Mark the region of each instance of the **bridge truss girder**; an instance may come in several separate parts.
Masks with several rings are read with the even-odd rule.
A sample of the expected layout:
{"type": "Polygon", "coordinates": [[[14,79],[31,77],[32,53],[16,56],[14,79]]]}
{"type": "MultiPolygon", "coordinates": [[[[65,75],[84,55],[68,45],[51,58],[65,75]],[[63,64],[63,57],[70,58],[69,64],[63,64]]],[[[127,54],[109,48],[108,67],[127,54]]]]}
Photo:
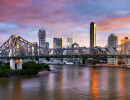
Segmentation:
{"type": "Polygon", "coordinates": [[[43,57],[47,56],[50,57],[54,56],[58,57],[57,56],[61,57],[60,56],[66,57],[64,56],[70,56],[71,54],[71,58],[74,54],[75,57],[80,56],[78,57],[85,55],[92,55],[89,57],[93,57],[97,55],[107,55],[107,57],[111,56],[112,58],[112,54],[115,58],[115,55],[118,55],[118,57],[122,56],[123,58],[123,55],[127,55],[124,57],[129,57],[130,53],[130,41],[127,43],[123,45],[120,45],[116,47],[108,47],[110,48],[104,47],[106,48],[102,47],[88,48],[79,47],[81,48],[69,48],[53,49],[55,48],[49,49],[45,49],[34,44],[24,39],[19,36],[12,35],[0,48],[0,56],[1,58],[8,57],[6,58],[17,57],[36,57],[45,56],[43,57]],[[125,54],[123,51],[125,48],[125,54]]]}

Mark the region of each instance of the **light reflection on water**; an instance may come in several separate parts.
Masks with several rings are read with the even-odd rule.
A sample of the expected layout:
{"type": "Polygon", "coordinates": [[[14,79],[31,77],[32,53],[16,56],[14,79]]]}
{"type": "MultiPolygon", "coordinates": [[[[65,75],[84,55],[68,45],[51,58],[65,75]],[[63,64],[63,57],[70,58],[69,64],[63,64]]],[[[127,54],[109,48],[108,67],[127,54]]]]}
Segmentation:
{"type": "Polygon", "coordinates": [[[123,100],[130,99],[130,69],[120,68],[98,67],[72,66],[62,65],[57,66],[59,67],[51,66],[52,68],[57,70],[61,70],[61,73],[50,73],[46,75],[42,75],[38,77],[30,77],[18,78],[14,77],[8,78],[0,78],[0,100],[89,100],[100,100],[98,99],[105,100],[103,99],[112,100],[123,100]]]}

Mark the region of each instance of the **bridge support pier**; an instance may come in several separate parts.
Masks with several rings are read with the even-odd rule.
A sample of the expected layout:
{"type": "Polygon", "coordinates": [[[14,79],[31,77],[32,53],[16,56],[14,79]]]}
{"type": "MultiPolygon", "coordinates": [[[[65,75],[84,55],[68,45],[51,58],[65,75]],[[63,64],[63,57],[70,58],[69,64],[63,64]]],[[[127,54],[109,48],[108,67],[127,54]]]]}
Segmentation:
{"type": "Polygon", "coordinates": [[[18,69],[22,69],[22,59],[16,59],[18,60],[12,59],[10,59],[10,68],[13,70],[18,69]]]}
{"type": "Polygon", "coordinates": [[[17,65],[17,69],[22,69],[22,59],[19,59],[17,65]]]}
{"type": "Polygon", "coordinates": [[[15,68],[15,60],[14,59],[10,59],[10,68],[14,70],[15,68]]]}

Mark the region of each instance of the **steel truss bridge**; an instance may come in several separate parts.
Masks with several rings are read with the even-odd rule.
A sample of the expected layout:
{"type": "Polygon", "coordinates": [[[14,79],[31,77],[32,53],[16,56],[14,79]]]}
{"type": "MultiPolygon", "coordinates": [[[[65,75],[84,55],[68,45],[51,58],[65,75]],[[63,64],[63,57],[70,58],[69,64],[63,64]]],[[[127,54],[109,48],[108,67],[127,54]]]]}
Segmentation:
{"type": "Polygon", "coordinates": [[[26,40],[19,36],[12,35],[0,48],[0,59],[16,59],[20,58],[21,59],[34,58],[38,57],[39,58],[47,58],[45,57],[54,58],[81,58],[85,57],[90,58],[130,58],[130,41],[129,41],[123,45],[120,45],[116,47],[109,47],[111,48],[104,47],[86,48],[85,47],[73,48],[69,48],[53,49],[55,48],[49,49],[45,49],[34,44],[26,40]]]}

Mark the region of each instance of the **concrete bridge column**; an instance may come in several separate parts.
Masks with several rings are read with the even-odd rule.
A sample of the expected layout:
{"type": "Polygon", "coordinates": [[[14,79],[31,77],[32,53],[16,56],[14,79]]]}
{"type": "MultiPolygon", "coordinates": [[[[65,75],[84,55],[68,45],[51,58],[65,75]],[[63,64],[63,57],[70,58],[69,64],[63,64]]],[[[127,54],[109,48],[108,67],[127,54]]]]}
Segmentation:
{"type": "Polygon", "coordinates": [[[17,63],[17,69],[22,69],[22,59],[19,59],[17,63]]]}
{"type": "Polygon", "coordinates": [[[15,69],[15,60],[14,59],[10,59],[10,67],[11,69],[15,69]]]}
{"type": "Polygon", "coordinates": [[[22,59],[10,59],[10,68],[14,70],[17,69],[22,69],[22,59]],[[17,66],[14,65],[17,64],[17,66]],[[16,68],[15,69],[15,67],[16,67],[16,68]]]}

